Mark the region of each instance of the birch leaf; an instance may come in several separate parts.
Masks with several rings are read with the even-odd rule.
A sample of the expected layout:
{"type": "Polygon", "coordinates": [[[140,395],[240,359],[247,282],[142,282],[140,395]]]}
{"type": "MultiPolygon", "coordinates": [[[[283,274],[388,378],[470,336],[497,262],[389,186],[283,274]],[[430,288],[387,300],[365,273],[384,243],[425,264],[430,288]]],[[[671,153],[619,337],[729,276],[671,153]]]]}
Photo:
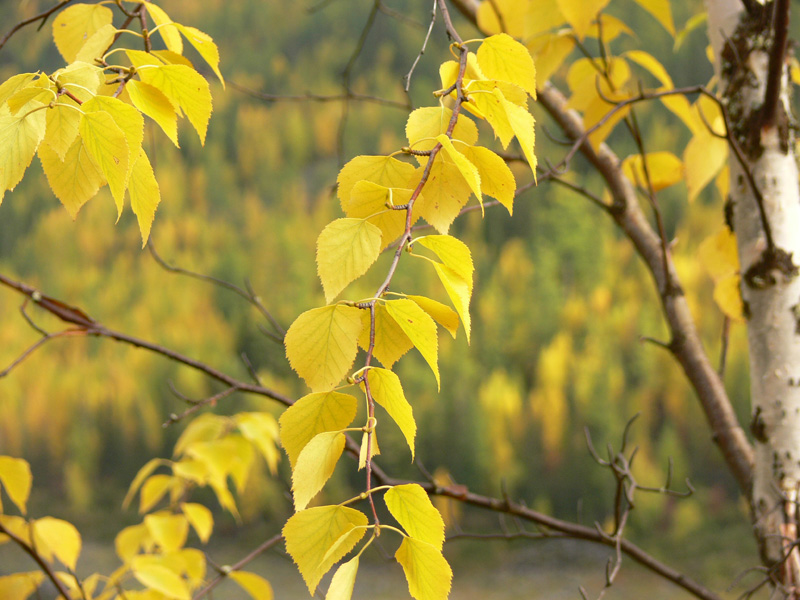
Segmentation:
{"type": "Polygon", "coordinates": [[[160,26],[158,30],[168,49],[182,55],[183,47],[183,43],[180,34],[172,20],[162,8],[150,2],[145,1],[144,3],[150,16],[158,27],[160,26]]]}
{"type": "Polygon", "coordinates": [[[312,390],[327,390],[339,383],[353,364],[358,350],[358,341],[362,326],[360,310],[354,307],[337,305],[333,305],[310,310],[300,315],[290,327],[285,337],[286,354],[292,367],[306,382],[312,390]]]}
{"type": "Polygon", "coordinates": [[[79,51],[88,40],[101,28],[112,23],[113,19],[113,13],[109,8],[100,4],[74,4],[61,11],[55,18],[53,22],[53,37],[57,48],[67,63],[73,63],[79,51]]]}
{"type": "Polygon", "coordinates": [[[387,313],[395,320],[427,362],[434,373],[437,383],[437,387],[440,387],[440,381],[438,365],[438,341],[436,325],[432,318],[412,300],[404,299],[385,301],[387,313]]]}
{"type": "MultiPolygon", "coordinates": [[[[428,178],[422,190],[422,195],[414,205],[419,208],[419,214],[439,232],[446,233],[464,205],[468,202],[472,190],[455,164],[444,159],[440,152],[436,157],[430,170],[428,178]]],[[[422,177],[423,167],[420,167],[412,181],[422,177]]]]}
{"type": "Polygon", "coordinates": [[[535,177],[537,163],[537,159],[534,153],[535,135],[534,126],[535,122],[532,114],[527,109],[505,100],[499,90],[494,90],[494,94],[502,104],[506,114],[508,122],[521,147],[523,153],[535,177]]]}
{"type": "Polygon", "coordinates": [[[698,255],[700,262],[710,275],[713,281],[717,282],[739,272],[740,268],[737,247],[736,236],[725,226],[717,234],[706,239],[700,244],[698,255]]]}
{"type": "Polygon", "coordinates": [[[675,29],[669,0],[635,0],[638,4],[656,18],[656,19],[674,38],[675,34],[675,29]]]}
{"type": "Polygon", "coordinates": [[[684,173],[683,162],[673,154],[665,151],[647,153],[646,161],[642,161],[642,156],[638,154],[627,157],[622,164],[623,173],[629,178],[631,182],[645,189],[647,188],[647,178],[645,174],[643,162],[646,162],[648,172],[653,191],[657,192],[684,180],[684,173]]]}
{"type": "Polygon", "coordinates": [[[370,440],[370,434],[366,432],[363,433],[359,453],[358,469],[359,471],[365,468],[368,458],[369,453],[369,460],[380,454],[380,449],[377,440],[377,434],[374,429],[371,434],[371,443],[370,440]]]}
{"type": "Polygon", "coordinates": [[[16,573],[10,575],[0,576],[0,597],[9,600],[26,600],[36,593],[44,578],[44,573],[40,571],[16,573]]]}
{"type": "Polygon", "coordinates": [[[440,134],[436,139],[442,146],[443,150],[455,165],[462,176],[478,199],[479,203],[483,206],[480,177],[478,170],[462,153],[457,150],[450,139],[444,134],[440,134]]]}
{"type": "Polygon", "coordinates": [[[279,420],[281,443],[288,456],[292,470],[296,465],[298,456],[304,447],[319,433],[331,431],[339,431],[348,427],[354,421],[357,411],[358,400],[352,395],[331,391],[323,393],[312,393],[301,398],[283,412],[279,420]]]}
{"type": "Polygon", "coordinates": [[[413,416],[412,408],[405,397],[399,377],[389,369],[371,368],[367,372],[367,377],[372,395],[375,401],[384,408],[400,429],[408,443],[413,461],[415,450],[416,423],[413,416]]]}
{"type": "Polygon", "coordinates": [[[592,23],[609,2],[609,0],[557,0],[558,6],[566,20],[574,30],[579,39],[583,39],[590,29],[592,23]]]}
{"type": "Polygon", "coordinates": [[[388,156],[357,156],[344,165],[337,177],[338,190],[337,192],[340,202],[344,203],[349,198],[354,186],[360,181],[367,181],[387,187],[408,188],[407,183],[414,173],[415,166],[388,156]]]}
{"type": "Polygon", "coordinates": [[[334,220],[323,229],[317,241],[317,269],[325,292],[326,302],[330,303],[350,283],[364,274],[379,256],[381,249],[381,229],[364,219],[343,218],[334,220]]]}
{"type": "Polygon", "coordinates": [[[33,523],[34,539],[36,549],[47,560],[52,560],[53,556],[70,569],[75,570],[77,561],[81,550],[81,537],[74,525],[63,520],[50,517],[45,517],[37,520],[33,523]]]}
{"type": "Polygon", "coordinates": [[[80,112],[71,108],[66,108],[64,104],[57,103],[53,108],[46,111],[46,132],[44,137],[44,141],[55,153],[61,161],[64,161],[66,155],[71,146],[78,135],[78,131],[81,114],[80,112]]]}
{"type": "Polygon", "coordinates": [[[463,148],[463,155],[477,168],[480,178],[481,191],[485,194],[495,198],[508,210],[509,214],[513,214],[513,204],[516,188],[516,181],[511,170],[502,158],[487,148],[479,146],[463,148]]]}
{"type": "Polygon", "coordinates": [[[441,551],[445,538],[445,529],[444,522],[439,512],[433,505],[428,495],[421,486],[415,484],[396,485],[386,492],[384,499],[388,508],[392,515],[411,537],[431,545],[441,551]]]}
{"type": "Polygon", "coordinates": [[[507,34],[501,33],[484,39],[477,51],[477,60],[480,67],[487,79],[502,80],[517,85],[526,91],[532,98],[536,99],[536,87],[534,62],[527,48],[507,34]]]}
{"type": "Polygon", "coordinates": [[[368,522],[366,515],[356,509],[340,506],[322,506],[304,510],[296,513],[289,519],[283,529],[287,552],[291,555],[312,595],[321,579],[335,563],[348,553],[363,536],[368,522]],[[338,552],[329,554],[329,550],[343,535],[347,536],[343,543],[338,543],[338,552]]]}
{"type": "Polygon", "coordinates": [[[295,510],[300,511],[305,509],[309,502],[323,487],[332,474],[345,446],[345,436],[341,432],[333,431],[318,434],[303,448],[298,457],[292,476],[295,510]]]}
{"type": "Polygon", "coordinates": [[[741,294],[741,276],[737,273],[728,276],[716,282],[713,294],[713,298],[724,314],[734,321],[739,322],[744,322],[744,309],[741,294]]]}
{"type": "Polygon", "coordinates": [[[3,108],[0,112],[0,204],[6,190],[13,190],[22,178],[45,134],[46,126],[46,119],[45,110],[38,110],[26,113],[22,111],[16,115],[11,115],[7,108],[3,108]]]}
{"type": "Polygon", "coordinates": [[[195,49],[208,64],[217,76],[225,89],[225,83],[219,68],[220,57],[218,48],[209,35],[193,27],[183,25],[176,23],[175,26],[187,39],[195,49]]]}
{"type": "Polygon", "coordinates": [[[227,575],[247,592],[253,600],[272,600],[274,596],[271,584],[265,579],[259,575],[250,572],[238,571],[233,571],[227,575]]]}
{"type": "Polygon", "coordinates": [[[459,323],[458,314],[445,304],[423,296],[413,295],[407,295],[407,297],[415,302],[439,324],[443,326],[451,335],[455,340],[459,323]]]}
{"type": "Polygon", "coordinates": [[[26,88],[33,81],[37,74],[33,73],[21,73],[11,77],[0,85],[0,107],[6,104],[10,97],[20,90],[26,88]]]}
{"type": "Polygon", "coordinates": [[[118,215],[122,212],[124,193],[126,188],[129,157],[129,149],[125,134],[109,113],[102,111],[84,113],[79,126],[79,130],[85,149],[92,160],[99,168],[108,183],[116,204],[118,215]]]}
{"type": "Polygon", "coordinates": [[[165,511],[160,511],[156,513],[149,514],[144,517],[144,523],[151,536],[165,553],[174,552],[182,548],[186,541],[189,527],[189,523],[186,517],[182,514],[175,514],[165,511]]]}
{"type": "MultiPolygon", "coordinates": [[[[390,368],[395,362],[413,347],[413,343],[393,318],[388,314],[385,306],[379,303],[375,307],[375,338],[374,355],[386,368],[390,368]]],[[[362,319],[363,325],[358,344],[365,350],[369,348],[370,326],[370,315],[368,311],[363,311],[362,319]]]]}
{"type": "Polygon", "coordinates": [[[0,456],[0,481],[8,496],[18,508],[22,514],[26,514],[26,506],[32,484],[32,473],[28,462],[23,459],[6,456],[0,456]]]}
{"type": "Polygon", "coordinates": [[[716,137],[710,131],[700,131],[694,135],[687,145],[683,157],[689,202],[693,201],[726,163],[728,156],[728,145],[727,140],[716,137]]]}
{"type": "Polygon", "coordinates": [[[357,572],[359,565],[359,557],[356,556],[339,567],[334,574],[326,595],[325,600],[350,600],[352,596],[357,572]]]}
{"type": "MultiPolygon", "coordinates": [[[[387,204],[400,205],[408,204],[414,190],[407,189],[386,187],[369,181],[361,180],[354,185],[348,199],[342,199],[341,204],[343,210],[348,217],[366,219],[381,230],[381,250],[387,247],[405,231],[407,211],[387,209],[387,204]]],[[[412,213],[412,224],[416,222],[418,210],[414,209],[412,213]]]]}
{"type": "Polygon", "coordinates": [[[101,59],[106,50],[114,43],[118,30],[111,24],[106,24],[101,27],[90,36],[82,46],[75,56],[75,61],[85,62],[91,64],[97,59],[101,59]]]}
{"type": "MultiPolygon", "coordinates": [[[[409,116],[405,130],[409,145],[415,150],[429,151],[437,144],[434,138],[447,132],[452,115],[452,110],[444,106],[437,107],[425,107],[414,110],[409,116]]],[[[460,114],[456,122],[452,137],[461,141],[468,145],[474,145],[478,140],[478,130],[474,122],[467,117],[460,114]]],[[[417,157],[420,162],[425,162],[428,157],[417,157]]]]}
{"type": "Polygon", "coordinates": [[[181,503],[180,507],[187,520],[197,534],[202,543],[206,543],[210,537],[213,529],[213,516],[210,510],[203,505],[196,503],[181,503]]]}
{"type": "Polygon", "coordinates": [[[134,557],[131,561],[131,570],[135,578],[146,587],[162,594],[168,598],[178,600],[191,600],[191,594],[185,580],[168,567],[156,561],[152,556],[141,555],[134,557]]]}
{"type": "Polygon", "coordinates": [[[276,475],[280,454],[276,446],[279,439],[279,431],[278,422],[269,412],[244,412],[233,416],[239,430],[245,438],[257,448],[264,459],[271,473],[276,475]]]}
{"type": "Polygon", "coordinates": [[[395,554],[395,558],[402,566],[407,580],[411,596],[417,600],[446,600],[450,592],[452,577],[452,570],[440,551],[430,544],[407,536],[403,541],[395,554]]]}
{"type": "Polygon", "coordinates": [[[462,241],[452,236],[444,235],[429,235],[417,239],[415,242],[434,252],[439,259],[468,283],[470,291],[472,289],[472,283],[474,267],[469,247],[462,241]]]}
{"type": "Polygon", "coordinates": [[[167,97],[156,87],[135,79],[129,81],[126,87],[133,105],[143,113],[153,119],[161,128],[170,140],[179,148],[177,133],[177,115],[174,107],[167,97]]]}
{"type": "Polygon", "coordinates": [[[128,191],[132,209],[137,218],[142,240],[142,248],[146,245],[154,218],[155,213],[161,199],[159,186],[149,159],[143,149],[139,149],[139,155],[134,164],[128,184],[128,191]]]}
{"type": "Polygon", "coordinates": [[[444,264],[434,263],[435,270],[462,321],[464,326],[468,344],[470,343],[471,327],[471,317],[469,311],[469,307],[471,296],[471,283],[466,280],[457,272],[444,264]]]}

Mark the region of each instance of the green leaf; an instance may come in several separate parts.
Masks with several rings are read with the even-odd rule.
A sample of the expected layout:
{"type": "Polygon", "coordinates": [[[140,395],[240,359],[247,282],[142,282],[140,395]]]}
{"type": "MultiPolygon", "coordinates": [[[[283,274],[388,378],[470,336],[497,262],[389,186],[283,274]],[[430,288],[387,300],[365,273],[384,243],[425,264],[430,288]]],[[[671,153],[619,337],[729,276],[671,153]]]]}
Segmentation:
{"type": "Polygon", "coordinates": [[[438,366],[438,336],[435,322],[420,306],[411,300],[406,299],[386,300],[385,305],[388,314],[393,318],[415,346],[432,369],[437,382],[437,387],[441,387],[438,366]]]}
{"type": "Polygon", "coordinates": [[[135,578],[146,587],[162,594],[168,598],[179,600],[191,600],[191,594],[186,582],[172,570],[164,565],[161,557],[143,555],[135,557],[131,560],[131,569],[135,578]]]}
{"type": "Polygon", "coordinates": [[[476,53],[478,63],[486,78],[492,80],[503,80],[514,84],[525,90],[531,97],[536,98],[536,87],[534,62],[527,48],[507,34],[502,33],[484,39],[476,53]]]}
{"type": "Polygon", "coordinates": [[[117,206],[118,216],[122,211],[125,190],[127,186],[127,179],[129,156],[129,148],[125,134],[115,122],[111,115],[103,111],[84,113],[81,119],[79,127],[79,132],[88,155],[99,168],[108,183],[117,206]]]}
{"type": "Polygon", "coordinates": [[[53,22],[53,36],[56,46],[64,59],[68,63],[72,63],[80,50],[89,39],[101,28],[112,23],[113,19],[113,13],[109,8],[100,4],[74,4],[61,11],[55,18],[53,22]]]}
{"type": "Polygon", "coordinates": [[[81,536],[75,527],[69,522],[51,517],[44,517],[33,522],[34,540],[36,549],[46,560],[50,560],[54,557],[70,569],[75,570],[77,561],[81,550],[81,536]]]}
{"type": "Polygon", "coordinates": [[[396,485],[387,491],[384,498],[387,506],[392,515],[411,537],[430,544],[441,551],[445,538],[445,525],[440,513],[433,505],[428,495],[420,485],[416,484],[396,485]]]}
{"type": "Polygon", "coordinates": [[[163,553],[169,553],[176,552],[184,546],[188,535],[189,526],[189,522],[186,516],[182,514],[174,514],[167,511],[160,511],[156,513],[149,514],[144,517],[144,523],[150,534],[161,549],[163,553]]]}
{"type": "Polygon", "coordinates": [[[154,218],[155,212],[161,200],[160,189],[149,160],[144,150],[140,148],[139,155],[134,164],[128,184],[128,191],[132,209],[137,218],[142,238],[142,248],[146,245],[154,218]]]}
{"type": "Polygon", "coordinates": [[[219,68],[220,57],[218,48],[209,35],[193,27],[182,25],[175,22],[175,27],[182,33],[212,69],[219,79],[225,89],[225,83],[219,68]]]}
{"type": "Polygon", "coordinates": [[[28,462],[23,459],[6,456],[0,456],[0,482],[11,500],[18,508],[22,514],[26,514],[26,506],[32,484],[32,473],[28,462]]]}
{"type": "Polygon", "coordinates": [[[180,507],[189,523],[195,531],[202,542],[206,543],[210,537],[213,529],[213,516],[210,510],[203,505],[195,503],[181,503],[180,507]]]}
{"type": "Polygon", "coordinates": [[[11,115],[6,106],[0,110],[0,204],[6,190],[13,190],[22,178],[45,134],[46,126],[46,117],[44,109],[31,112],[21,111],[16,115],[11,115]]]}
{"type": "Polygon", "coordinates": [[[459,322],[458,314],[446,305],[435,300],[423,296],[411,295],[406,296],[415,302],[433,318],[438,323],[447,329],[453,338],[456,338],[459,322]]]}
{"type": "Polygon", "coordinates": [[[450,592],[452,577],[452,570],[440,551],[432,545],[423,541],[408,537],[403,540],[395,555],[396,560],[402,565],[408,583],[411,596],[417,600],[446,600],[450,592]]]}
{"type": "Polygon", "coordinates": [[[329,390],[341,381],[353,364],[358,350],[358,339],[362,327],[360,310],[354,307],[339,305],[333,305],[310,310],[298,316],[285,335],[286,354],[292,367],[306,382],[312,390],[329,390]]]}
{"type": "Polygon", "coordinates": [[[513,173],[504,160],[489,149],[479,146],[463,147],[463,155],[477,168],[480,178],[480,186],[483,193],[497,199],[508,211],[511,216],[513,212],[513,204],[516,188],[516,183],[513,173]]]}
{"type": "Polygon", "coordinates": [[[391,157],[383,156],[357,156],[344,165],[337,177],[338,190],[337,192],[339,200],[344,204],[349,198],[354,186],[360,181],[367,181],[387,187],[408,188],[408,183],[415,171],[414,166],[391,157]]]}
{"type": "Polygon", "coordinates": [[[327,431],[339,431],[348,427],[356,417],[358,400],[352,395],[332,391],[323,393],[313,393],[300,398],[282,414],[279,421],[281,443],[289,457],[290,465],[294,469],[299,455],[303,448],[318,434],[327,431]]]}
{"type": "Polygon", "coordinates": [[[368,521],[366,515],[356,509],[340,506],[323,506],[304,510],[296,513],[289,519],[283,529],[287,552],[291,555],[312,595],[320,580],[336,562],[346,555],[364,535],[368,521]],[[339,541],[337,552],[329,554],[328,550],[339,541]],[[343,543],[339,539],[343,536],[347,536],[343,543]]]}
{"type": "Polygon", "coordinates": [[[241,571],[232,571],[228,576],[245,590],[253,600],[272,600],[274,596],[272,587],[268,581],[262,577],[253,573],[241,571]]]}
{"type": "Polygon", "coordinates": [[[157,123],[172,142],[179,148],[177,132],[177,114],[173,105],[167,97],[157,88],[149,84],[136,80],[130,80],[126,86],[127,91],[134,106],[157,123]]]}
{"type": "Polygon", "coordinates": [[[333,431],[318,434],[303,448],[298,457],[292,476],[294,500],[296,510],[300,511],[306,508],[309,502],[323,487],[332,474],[344,448],[346,439],[343,433],[333,431]]]}
{"type": "Polygon", "coordinates": [[[355,580],[359,565],[359,557],[357,556],[340,566],[334,574],[326,595],[325,600],[350,600],[352,596],[355,580]]]}
{"type": "Polygon", "coordinates": [[[318,272],[325,294],[326,302],[330,303],[347,285],[365,273],[378,257],[381,249],[381,229],[364,219],[343,218],[334,220],[323,229],[317,241],[317,262],[318,272]]]}
{"type": "Polygon", "coordinates": [[[413,461],[415,450],[416,423],[413,416],[412,408],[405,397],[400,380],[396,374],[389,370],[374,367],[367,370],[367,378],[373,398],[379,404],[384,407],[391,418],[396,422],[404,436],[410,448],[413,461]]]}

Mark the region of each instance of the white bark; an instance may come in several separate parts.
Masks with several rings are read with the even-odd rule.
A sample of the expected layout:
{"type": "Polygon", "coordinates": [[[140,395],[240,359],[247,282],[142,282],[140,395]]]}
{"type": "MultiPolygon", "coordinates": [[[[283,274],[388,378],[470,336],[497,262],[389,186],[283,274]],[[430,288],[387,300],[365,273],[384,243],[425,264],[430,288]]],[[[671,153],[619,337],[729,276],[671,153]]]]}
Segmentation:
{"type": "MultiPolygon", "coordinates": [[[[755,458],[751,503],[756,530],[766,560],[774,565],[784,557],[788,541],[798,538],[794,505],[800,480],[800,278],[788,268],[769,262],[756,274],[753,269],[764,262],[769,246],[757,198],[743,168],[731,152],[730,167],[731,179],[730,192],[742,274],[742,294],[746,309],[751,375],[752,432],[755,438],[755,458]]],[[[770,31],[770,23],[762,34],[742,35],[741,19],[746,19],[740,0],[709,0],[709,32],[720,77],[719,92],[730,113],[732,130],[762,198],[763,208],[774,242],[774,248],[787,254],[794,265],[800,263],[800,194],[793,136],[790,129],[773,126],[762,127],[759,117],[765,96],[771,38],[763,34],[770,31]],[[722,51],[726,43],[734,44],[737,51],[722,51]]],[[[797,584],[799,569],[796,550],[788,563],[795,574],[781,579],[790,587],[797,584]]],[[[780,100],[786,115],[790,114],[785,67],[783,70],[780,100]]]]}

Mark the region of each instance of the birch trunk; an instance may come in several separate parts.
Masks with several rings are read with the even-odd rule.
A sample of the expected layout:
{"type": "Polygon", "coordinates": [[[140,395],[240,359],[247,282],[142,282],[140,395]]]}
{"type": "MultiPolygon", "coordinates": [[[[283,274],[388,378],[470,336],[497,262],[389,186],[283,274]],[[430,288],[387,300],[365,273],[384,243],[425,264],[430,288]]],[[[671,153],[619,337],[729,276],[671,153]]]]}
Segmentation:
{"type": "Polygon", "coordinates": [[[788,0],[775,0],[764,5],[738,0],[709,0],[709,31],[720,81],[719,94],[728,111],[730,132],[744,164],[731,152],[730,165],[730,205],[732,209],[732,225],[737,238],[742,277],[741,289],[747,320],[751,376],[751,430],[754,438],[755,458],[750,504],[757,536],[765,565],[774,568],[773,573],[789,598],[800,598],[800,556],[797,549],[797,496],[800,483],[800,280],[796,265],[800,256],[800,196],[793,129],[795,123],[789,100],[790,92],[785,47],[781,32],[788,20],[788,0]]]}

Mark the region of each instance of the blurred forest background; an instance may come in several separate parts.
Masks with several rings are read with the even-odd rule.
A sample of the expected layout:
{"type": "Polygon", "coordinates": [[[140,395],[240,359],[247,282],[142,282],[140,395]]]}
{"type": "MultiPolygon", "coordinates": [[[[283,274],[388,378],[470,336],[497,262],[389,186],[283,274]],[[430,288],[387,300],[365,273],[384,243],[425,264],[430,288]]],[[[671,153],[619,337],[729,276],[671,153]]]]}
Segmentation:
{"type": "MultiPolygon", "coordinates": [[[[728,552],[754,552],[735,485],[715,449],[700,409],[669,354],[639,338],[665,336],[652,284],[630,246],[589,202],[563,187],[543,183],[517,198],[513,219],[500,207],[458,219],[453,232],[470,244],[476,264],[472,343],[440,337],[441,393],[437,393],[425,364],[415,354],[400,362],[401,377],[420,426],[417,453],[425,466],[483,493],[508,495],[565,518],[604,521],[612,504],[612,479],[587,454],[583,427],[588,427],[599,449],[619,441],[626,422],[639,412],[630,436],[639,449],[634,469],[643,484],[662,485],[670,458],[678,484],[687,476],[698,490],[692,498],[641,497],[631,526],[634,537],[670,555],[689,541],[708,569],[727,558],[706,551],[723,544],[728,552]]],[[[163,0],[163,6],[174,18],[211,34],[220,47],[227,92],[210,76],[215,107],[204,149],[190,130],[182,131],[179,150],[148,122],[147,134],[162,195],[151,238],[159,254],[171,264],[241,284],[246,277],[284,328],[301,312],[324,303],[314,261],[316,235],[340,211],[332,188],[339,164],[359,154],[390,153],[405,144],[403,128],[409,110],[367,102],[266,102],[236,88],[289,95],[342,93],[342,72],[350,59],[373,3],[367,0],[334,0],[311,12],[312,0],[297,2],[163,0]]],[[[285,360],[283,347],[258,330],[269,325],[239,297],[215,286],[164,271],[141,244],[134,217],[128,210],[115,227],[115,208],[107,190],[84,207],[75,223],[48,189],[38,162],[0,207],[0,271],[80,308],[106,325],[168,346],[247,380],[240,354],[245,353],[267,385],[297,398],[306,391],[285,360]]],[[[69,338],[50,343],[0,382],[0,453],[26,457],[33,464],[35,498],[50,511],[82,522],[81,514],[109,513],[109,536],[132,516],[119,515],[121,499],[134,474],[151,456],[168,456],[184,425],[161,426],[185,405],[169,391],[168,382],[186,396],[201,398],[219,390],[211,382],[162,358],[100,340],[69,338]]],[[[352,90],[416,107],[434,105],[438,65],[447,58],[447,39],[439,22],[406,96],[402,81],[420,49],[430,17],[429,0],[385,0],[403,19],[380,12],[351,71],[352,90]]],[[[689,208],[683,183],[659,194],[681,277],[712,357],[719,359],[724,318],[712,300],[712,281],[697,259],[698,245],[723,226],[722,198],[712,185],[689,208]]],[[[669,70],[677,86],[704,83],[712,76],[704,24],[686,35],[679,48],[655,20],[631,2],[616,1],[608,8],[631,27],[612,44],[615,52],[640,47],[654,54],[669,70]]],[[[52,70],[62,65],[47,30],[23,29],[0,53],[0,81],[19,71],[52,70]]],[[[290,509],[281,479],[254,478],[241,500],[244,518],[278,525],[290,509]]],[[[0,369],[38,337],[19,315],[20,296],[4,289],[0,291],[0,369]]],[[[668,150],[680,155],[689,135],[672,114],[656,106],[636,108],[649,151],[668,150]]],[[[744,327],[733,323],[724,380],[743,422],[747,422],[748,381],[744,327]]],[[[394,474],[418,477],[397,431],[383,432],[381,465],[394,474]]],[[[5,1],[3,30],[50,5],[45,0],[5,1]]],[[[447,301],[438,281],[401,272],[401,287],[447,301]]],[[[538,112],[537,155],[558,162],[564,150],[546,136],[547,118],[538,112]]],[[[699,0],[672,3],[678,31],[703,7],[699,0]]],[[[269,409],[265,403],[240,395],[223,400],[215,410],[269,409]]],[[[601,194],[600,182],[576,159],[572,179],[601,194]]],[[[620,126],[609,139],[621,157],[636,152],[631,139],[620,126]]],[[[365,277],[351,295],[370,294],[377,282],[365,277]]],[[[331,493],[351,483],[342,468],[331,493]]],[[[463,38],[476,37],[473,28],[458,20],[463,38]]],[[[45,329],[57,326],[33,311],[45,329]]],[[[531,177],[518,170],[519,184],[531,177]]]]}

